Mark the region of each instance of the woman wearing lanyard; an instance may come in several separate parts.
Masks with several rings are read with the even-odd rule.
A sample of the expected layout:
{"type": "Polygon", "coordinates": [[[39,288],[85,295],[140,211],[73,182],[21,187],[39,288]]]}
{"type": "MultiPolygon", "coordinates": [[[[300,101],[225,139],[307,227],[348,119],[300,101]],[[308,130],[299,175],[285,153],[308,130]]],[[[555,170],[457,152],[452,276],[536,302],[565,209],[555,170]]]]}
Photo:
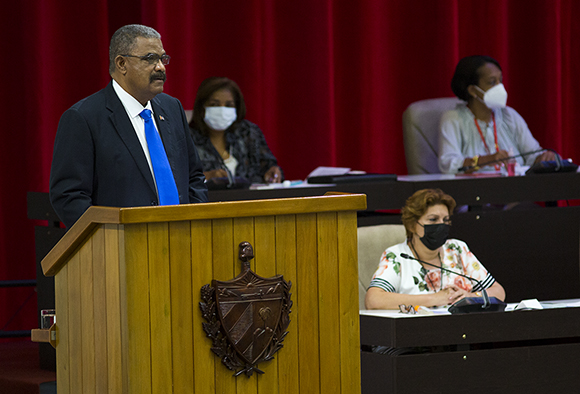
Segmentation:
{"type": "MultiPolygon", "coordinates": [[[[506,106],[507,93],[502,83],[502,72],[499,63],[493,58],[486,56],[470,56],[460,60],[456,68],[451,84],[452,92],[467,103],[458,104],[455,109],[447,112],[443,115],[440,123],[439,168],[442,173],[456,173],[462,167],[470,169],[466,172],[472,172],[485,167],[485,170],[499,170],[504,161],[508,157],[541,150],[540,145],[532,135],[524,119],[512,108],[506,106]]],[[[535,162],[554,159],[554,153],[550,151],[543,151],[515,158],[520,165],[531,165],[535,162]]]]}

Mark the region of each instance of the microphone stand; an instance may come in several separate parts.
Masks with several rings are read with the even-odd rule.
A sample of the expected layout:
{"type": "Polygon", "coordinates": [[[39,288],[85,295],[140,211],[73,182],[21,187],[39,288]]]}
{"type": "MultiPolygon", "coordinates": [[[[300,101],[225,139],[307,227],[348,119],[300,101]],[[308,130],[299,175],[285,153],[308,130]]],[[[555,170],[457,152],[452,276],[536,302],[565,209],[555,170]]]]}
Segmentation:
{"type": "Polygon", "coordinates": [[[488,295],[486,289],[484,289],[482,284],[479,280],[451,270],[444,268],[444,267],[429,263],[416,258],[405,253],[400,253],[400,257],[417,261],[423,264],[431,266],[456,275],[460,276],[475,282],[479,285],[481,289],[484,302],[481,309],[487,309],[490,307],[491,303],[488,295]]]}
{"type": "MultiPolygon", "coordinates": [[[[561,167],[561,160],[559,154],[552,149],[544,148],[535,151],[527,152],[512,156],[499,160],[495,160],[484,164],[484,166],[487,166],[506,161],[520,157],[524,157],[532,154],[547,151],[555,152],[557,164],[558,166],[555,171],[558,172],[561,167]]],[[[476,168],[476,166],[463,166],[458,169],[458,172],[463,172],[471,170],[476,168]]],[[[480,167],[482,166],[477,166],[480,167]]]]}

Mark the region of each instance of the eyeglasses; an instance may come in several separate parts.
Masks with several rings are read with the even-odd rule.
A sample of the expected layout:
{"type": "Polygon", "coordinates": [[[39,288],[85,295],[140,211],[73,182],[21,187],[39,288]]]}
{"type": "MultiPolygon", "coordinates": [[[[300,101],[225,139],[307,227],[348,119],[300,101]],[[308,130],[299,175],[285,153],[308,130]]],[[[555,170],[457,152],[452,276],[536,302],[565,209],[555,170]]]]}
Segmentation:
{"type": "Polygon", "coordinates": [[[418,311],[419,306],[408,305],[401,304],[399,307],[400,312],[406,314],[417,314],[417,309],[418,311]]]}
{"type": "Polygon", "coordinates": [[[156,64],[161,60],[162,64],[164,65],[168,65],[170,61],[170,56],[166,54],[160,55],[154,53],[150,53],[148,54],[143,56],[129,55],[121,55],[119,56],[127,57],[131,57],[138,58],[142,60],[147,61],[150,65],[154,65],[156,64]]]}
{"type": "MultiPolygon", "coordinates": [[[[450,218],[446,218],[442,220],[443,223],[447,225],[452,225],[452,220],[450,218]]],[[[435,223],[430,223],[422,224],[418,222],[417,222],[420,226],[424,227],[426,225],[437,224],[435,223]]]]}

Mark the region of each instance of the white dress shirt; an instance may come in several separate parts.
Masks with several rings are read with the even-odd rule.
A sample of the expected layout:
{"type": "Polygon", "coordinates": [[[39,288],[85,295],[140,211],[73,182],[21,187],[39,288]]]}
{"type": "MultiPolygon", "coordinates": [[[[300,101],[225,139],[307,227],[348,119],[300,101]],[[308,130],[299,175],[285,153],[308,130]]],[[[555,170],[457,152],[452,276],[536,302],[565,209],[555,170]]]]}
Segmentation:
{"type": "Polygon", "coordinates": [[[155,178],[152,165],[145,133],[144,120],[139,114],[145,109],[151,110],[154,128],[157,130],[154,119],[155,119],[151,103],[149,100],[144,108],[133,96],[132,96],[127,92],[113,79],[113,87],[116,93],[123,105],[132,123],[137,136],[141,144],[155,183],[155,178]]]}

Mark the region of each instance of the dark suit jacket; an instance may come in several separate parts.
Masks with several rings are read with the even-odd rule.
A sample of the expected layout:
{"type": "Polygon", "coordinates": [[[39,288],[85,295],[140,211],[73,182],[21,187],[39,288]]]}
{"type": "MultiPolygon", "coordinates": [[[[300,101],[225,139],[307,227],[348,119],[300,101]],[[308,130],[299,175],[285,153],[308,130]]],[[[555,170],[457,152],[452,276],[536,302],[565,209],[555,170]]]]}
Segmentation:
{"type": "MultiPolygon", "coordinates": [[[[65,112],[60,120],[55,141],[50,178],[50,197],[54,210],[68,228],[92,205],[122,207],[157,205],[158,199],[152,174],[138,137],[124,107],[115,92],[111,82],[106,88],[78,102],[65,112]]],[[[199,158],[191,138],[185,114],[179,100],[163,93],[158,95],[151,101],[157,127],[165,148],[178,190],[180,203],[207,202],[207,189],[199,158]]]]}

